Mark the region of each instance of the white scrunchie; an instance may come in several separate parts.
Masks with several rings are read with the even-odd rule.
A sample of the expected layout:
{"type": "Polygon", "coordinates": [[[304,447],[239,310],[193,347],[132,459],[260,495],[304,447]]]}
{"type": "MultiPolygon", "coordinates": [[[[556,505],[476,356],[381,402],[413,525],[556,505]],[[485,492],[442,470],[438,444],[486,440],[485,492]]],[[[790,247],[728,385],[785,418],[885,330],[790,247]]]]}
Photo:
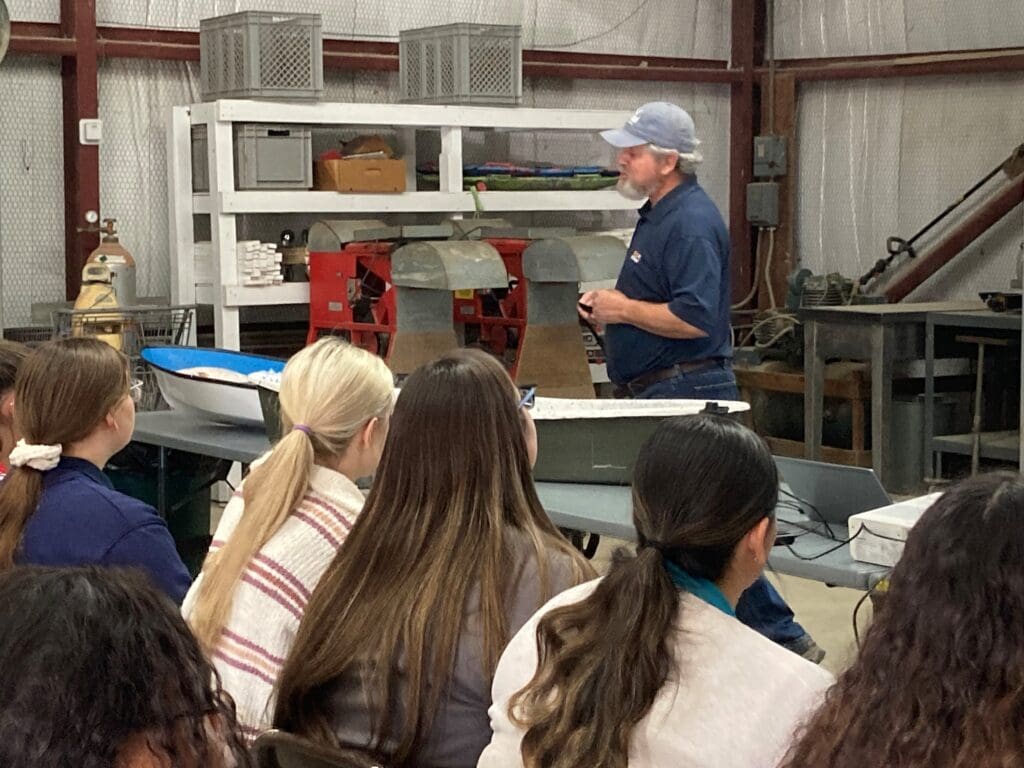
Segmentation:
{"type": "Polygon", "coordinates": [[[62,452],[62,445],[35,445],[27,444],[24,439],[20,439],[10,453],[9,462],[12,467],[18,467],[27,466],[42,472],[50,470],[58,465],[62,452]]]}

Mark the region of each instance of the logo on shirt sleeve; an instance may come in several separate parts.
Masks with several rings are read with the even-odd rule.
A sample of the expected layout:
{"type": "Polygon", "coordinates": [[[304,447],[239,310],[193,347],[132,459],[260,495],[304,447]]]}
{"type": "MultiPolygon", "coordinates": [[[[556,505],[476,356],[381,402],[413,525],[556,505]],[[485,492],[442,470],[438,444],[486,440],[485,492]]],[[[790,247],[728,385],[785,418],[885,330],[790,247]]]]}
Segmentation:
{"type": "Polygon", "coordinates": [[[630,260],[636,263],[640,263],[641,259],[642,259],[642,255],[639,251],[634,249],[629,255],[630,260]]]}

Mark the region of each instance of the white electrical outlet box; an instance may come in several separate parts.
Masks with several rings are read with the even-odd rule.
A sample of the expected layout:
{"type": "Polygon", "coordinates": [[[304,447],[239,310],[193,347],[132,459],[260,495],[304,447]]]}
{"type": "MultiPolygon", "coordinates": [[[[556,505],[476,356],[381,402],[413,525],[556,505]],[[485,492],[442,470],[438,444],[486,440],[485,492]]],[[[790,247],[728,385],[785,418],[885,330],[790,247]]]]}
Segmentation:
{"type": "Polygon", "coordinates": [[[935,493],[853,515],[848,520],[848,534],[851,539],[850,548],[852,558],[860,562],[891,567],[895,566],[901,556],[908,533],[928,508],[941,497],[942,493],[935,493]]]}
{"type": "Polygon", "coordinates": [[[102,140],[102,120],[96,118],[94,119],[82,119],[79,123],[79,134],[80,144],[85,145],[99,145],[102,140]]]}

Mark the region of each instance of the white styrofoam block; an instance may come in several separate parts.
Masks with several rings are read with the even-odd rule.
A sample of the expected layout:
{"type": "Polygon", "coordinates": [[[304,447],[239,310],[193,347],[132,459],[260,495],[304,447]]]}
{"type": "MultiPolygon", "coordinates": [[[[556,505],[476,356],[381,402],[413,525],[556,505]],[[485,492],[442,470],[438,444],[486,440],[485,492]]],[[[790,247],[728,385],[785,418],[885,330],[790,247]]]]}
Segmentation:
{"type": "Polygon", "coordinates": [[[866,563],[891,567],[896,565],[901,556],[908,533],[924,513],[943,493],[934,493],[854,515],[848,519],[851,555],[854,560],[866,563]]]}

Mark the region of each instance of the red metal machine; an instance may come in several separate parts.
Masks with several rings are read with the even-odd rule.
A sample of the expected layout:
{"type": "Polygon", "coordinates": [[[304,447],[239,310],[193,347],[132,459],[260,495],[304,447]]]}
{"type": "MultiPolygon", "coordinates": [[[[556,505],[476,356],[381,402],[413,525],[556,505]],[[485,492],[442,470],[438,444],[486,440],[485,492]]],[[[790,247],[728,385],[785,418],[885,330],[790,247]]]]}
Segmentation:
{"type": "Polygon", "coordinates": [[[454,323],[463,326],[466,345],[477,344],[505,361],[514,379],[517,373],[519,358],[519,345],[526,322],[526,282],[523,277],[522,254],[533,241],[524,239],[486,238],[482,241],[488,243],[500,254],[509,278],[508,289],[498,289],[456,292],[454,302],[454,323]]]}
{"type": "Polygon", "coordinates": [[[396,329],[395,289],[391,282],[391,256],[397,245],[391,242],[359,242],[346,244],[340,251],[310,251],[310,321],[307,344],[326,334],[341,334],[356,345],[388,360],[391,339],[396,329]]]}

